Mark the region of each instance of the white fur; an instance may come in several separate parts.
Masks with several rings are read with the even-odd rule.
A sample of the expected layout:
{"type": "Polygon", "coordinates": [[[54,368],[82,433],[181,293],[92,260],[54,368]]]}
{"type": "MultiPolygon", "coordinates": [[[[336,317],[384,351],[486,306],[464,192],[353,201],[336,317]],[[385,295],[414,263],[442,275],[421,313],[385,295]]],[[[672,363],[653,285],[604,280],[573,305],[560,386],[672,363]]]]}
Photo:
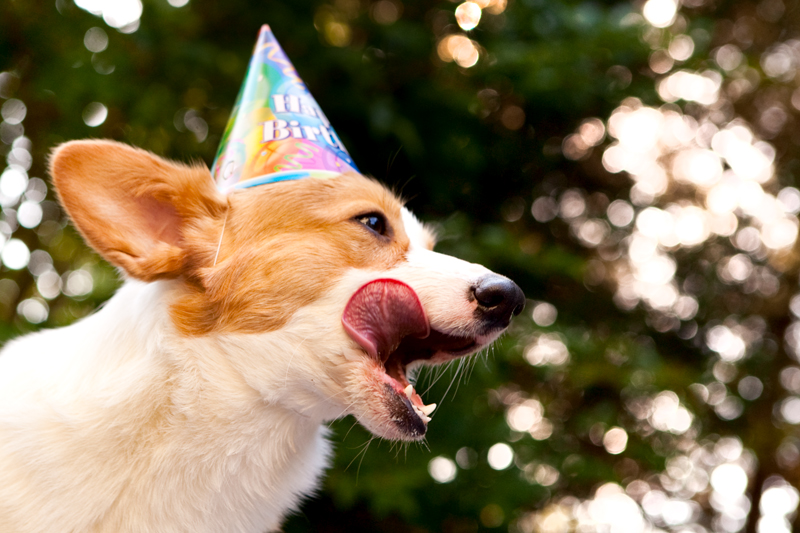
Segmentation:
{"type": "Polygon", "coordinates": [[[407,211],[403,219],[413,244],[404,264],[389,272],[351,270],[313,304],[299,310],[281,330],[255,335],[179,336],[167,311],[181,284],[175,280],[146,283],[128,280],[113,298],[95,314],[68,327],[29,335],[8,344],[0,357],[0,533],[112,532],[117,533],[260,533],[276,529],[304,496],[314,492],[330,457],[325,422],[350,413],[379,436],[396,437],[387,426],[386,415],[374,399],[380,368],[344,332],[340,319],[347,300],[364,283],[380,277],[395,277],[416,290],[434,328],[464,333],[470,330],[474,306],[466,298],[470,285],[487,269],[423,249],[424,230],[407,211]]]}

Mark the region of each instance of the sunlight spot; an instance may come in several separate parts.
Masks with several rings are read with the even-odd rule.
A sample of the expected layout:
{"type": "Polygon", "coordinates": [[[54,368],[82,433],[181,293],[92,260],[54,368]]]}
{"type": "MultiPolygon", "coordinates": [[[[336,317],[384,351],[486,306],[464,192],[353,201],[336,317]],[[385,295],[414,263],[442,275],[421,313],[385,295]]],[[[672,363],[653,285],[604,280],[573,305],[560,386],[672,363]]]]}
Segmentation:
{"type": "Polygon", "coordinates": [[[546,487],[550,486],[556,483],[560,476],[559,471],[555,468],[546,464],[538,464],[534,470],[534,479],[539,484],[546,487]]]}
{"type": "Polygon", "coordinates": [[[798,214],[800,211],[800,190],[794,187],[785,187],[777,194],[777,199],[784,211],[789,214],[798,214]]]}
{"type": "Polygon", "coordinates": [[[431,477],[438,483],[448,483],[454,480],[457,472],[457,468],[454,462],[450,459],[443,456],[438,456],[431,460],[428,465],[428,471],[431,477]]]}
{"type": "Polygon", "coordinates": [[[20,302],[17,308],[17,312],[25,318],[29,322],[33,324],[38,324],[44,322],[47,318],[49,313],[49,309],[46,303],[42,300],[38,298],[29,298],[20,302]]]}
{"type": "Polygon", "coordinates": [[[534,366],[539,366],[547,364],[556,365],[562,365],[568,362],[569,358],[569,352],[565,344],[557,334],[553,333],[546,333],[539,336],[535,342],[529,345],[524,352],[524,356],[528,363],[534,366]]]}
{"type": "Polygon", "coordinates": [[[648,22],[655,27],[660,28],[664,28],[671,25],[675,19],[678,6],[674,0],[648,0],[643,7],[642,13],[648,22]]]}
{"type": "Polygon", "coordinates": [[[744,56],[739,48],[733,44],[725,44],[717,49],[714,55],[714,59],[721,68],[727,71],[731,71],[737,68],[742,63],[744,56]]]}
{"type": "Polygon", "coordinates": [[[602,121],[596,118],[591,118],[584,120],[577,130],[584,143],[588,146],[596,146],[605,138],[605,127],[602,121]]]}
{"type": "Polygon", "coordinates": [[[755,400],[761,396],[764,387],[762,381],[758,378],[754,376],[746,376],[739,381],[738,388],[738,392],[744,399],[752,401],[755,400]]]}
{"type": "Polygon", "coordinates": [[[55,298],[61,293],[62,285],[62,279],[55,270],[50,269],[38,276],[36,282],[37,290],[42,297],[49,300],[55,298]]]}
{"type": "Polygon", "coordinates": [[[678,61],[684,61],[690,58],[694,50],[695,47],[693,39],[687,35],[676,35],[670,43],[668,48],[669,54],[672,58],[678,61]]]}
{"type": "Polygon", "coordinates": [[[609,204],[607,211],[607,215],[611,223],[615,226],[620,227],[624,227],[628,225],[632,222],[635,213],[633,207],[627,202],[623,200],[615,200],[609,204]]]}
{"type": "Polygon", "coordinates": [[[141,0],[75,0],[75,4],[80,8],[97,16],[102,16],[103,20],[110,26],[127,33],[130,28],[134,26],[138,29],[138,24],[143,11],[143,6],[141,0]]]}
{"type": "Polygon", "coordinates": [[[661,431],[668,431],[677,434],[683,434],[690,428],[693,421],[692,415],[681,404],[676,394],[671,391],[663,391],[653,399],[652,408],[649,419],[653,427],[661,431]]]}
{"type": "Polygon", "coordinates": [[[710,329],[706,336],[706,343],[710,349],[720,354],[722,360],[731,362],[740,360],[745,355],[747,347],[742,337],[726,326],[722,325],[718,325],[710,329]]]}
{"type": "Polygon", "coordinates": [[[64,293],[69,296],[74,297],[81,297],[90,293],[93,289],[93,279],[91,275],[88,271],[82,269],[78,269],[67,274],[64,286],[64,293]]]}
{"type": "Polygon", "coordinates": [[[557,316],[557,310],[554,305],[546,302],[541,302],[536,304],[532,312],[532,318],[537,325],[541,327],[548,327],[555,323],[557,316]]]}
{"type": "Polygon", "coordinates": [[[518,404],[514,405],[509,408],[506,419],[510,428],[516,431],[523,432],[528,431],[542,419],[544,411],[542,404],[538,400],[530,399],[518,404]]]}
{"type": "Polygon", "coordinates": [[[797,425],[795,424],[800,424],[800,398],[796,397],[789,397],[782,402],[780,406],[780,411],[781,415],[787,423],[797,425]]]}
{"type": "Polygon", "coordinates": [[[479,58],[479,51],[476,43],[464,35],[460,34],[451,34],[440,40],[437,46],[437,52],[439,56],[443,61],[450,62],[455,61],[460,67],[467,68],[474,66],[477,62],[479,58]]]}
{"type": "Polygon", "coordinates": [[[38,203],[30,201],[24,201],[19,205],[17,212],[17,218],[20,225],[26,228],[34,228],[39,225],[42,220],[43,212],[41,205],[38,203]]]}
{"type": "Polygon", "coordinates": [[[18,239],[10,239],[3,248],[1,256],[3,264],[10,270],[19,270],[26,267],[30,259],[30,252],[26,244],[22,241],[18,239]]]}
{"type": "Polygon", "coordinates": [[[626,449],[628,441],[628,434],[623,428],[617,427],[613,427],[606,432],[603,438],[603,446],[609,454],[616,455],[621,453],[626,449]]]}
{"type": "Polygon", "coordinates": [[[489,449],[487,457],[490,467],[496,470],[503,470],[507,468],[512,464],[514,457],[513,449],[507,443],[497,443],[489,449]]]}
{"type": "Polygon", "coordinates": [[[747,475],[742,467],[735,464],[725,463],[715,468],[712,472],[710,480],[713,488],[724,497],[729,498],[738,496],[744,494],[748,484],[748,479],[747,475]]]}
{"type": "Polygon", "coordinates": [[[673,102],[680,100],[694,101],[706,105],[710,105],[717,101],[722,80],[721,75],[714,71],[707,70],[699,74],[688,70],[681,70],[670,75],[659,82],[657,88],[660,97],[666,102],[673,102]]]}
{"type": "Polygon", "coordinates": [[[109,41],[107,34],[102,28],[97,27],[93,27],[86,31],[84,38],[84,44],[87,49],[88,50],[94,53],[99,53],[103,51],[107,48],[109,41]]]}
{"type": "Polygon", "coordinates": [[[797,509],[800,498],[800,494],[796,488],[783,481],[782,483],[767,488],[762,494],[759,505],[760,510],[763,515],[778,515],[785,516],[794,513],[797,509]]]}
{"type": "Polygon", "coordinates": [[[6,123],[13,125],[20,124],[26,116],[27,112],[27,106],[20,100],[12,98],[6,101],[0,108],[0,114],[6,123]]]}
{"type": "Polygon", "coordinates": [[[468,1],[461,4],[456,8],[455,13],[456,20],[461,29],[468,31],[474,29],[478,25],[482,15],[482,11],[478,4],[468,1]]]}
{"type": "Polygon", "coordinates": [[[19,198],[25,191],[28,185],[28,178],[25,172],[20,169],[9,166],[0,176],[0,194],[9,200],[8,204],[16,203],[19,198]]]}
{"type": "Polygon", "coordinates": [[[402,13],[402,4],[394,0],[379,0],[371,6],[370,14],[374,21],[382,25],[390,25],[396,22],[400,17],[402,13]]]}
{"type": "Polygon", "coordinates": [[[82,117],[86,125],[92,127],[96,127],[104,123],[107,117],[108,113],[107,107],[100,103],[96,102],[92,102],[86,106],[83,112],[82,117]]]}

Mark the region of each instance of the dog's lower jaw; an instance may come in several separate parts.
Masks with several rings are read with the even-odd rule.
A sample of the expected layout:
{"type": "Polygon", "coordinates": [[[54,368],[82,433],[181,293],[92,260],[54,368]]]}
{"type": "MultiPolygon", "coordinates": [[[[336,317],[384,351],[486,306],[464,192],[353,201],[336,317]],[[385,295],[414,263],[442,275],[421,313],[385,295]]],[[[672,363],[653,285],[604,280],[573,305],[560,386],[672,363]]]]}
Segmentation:
{"type": "Polygon", "coordinates": [[[79,531],[127,533],[228,532],[261,533],[278,528],[283,518],[316,488],[330,457],[325,428],[317,417],[305,416],[266,400],[243,381],[237,371],[226,364],[222,354],[192,352],[172,330],[165,306],[175,282],[144,284],[129,281],[100,312],[67,328],[40,333],[9,344],[0,357],[0,530],[4,533],[54,533],[79,531]]]}

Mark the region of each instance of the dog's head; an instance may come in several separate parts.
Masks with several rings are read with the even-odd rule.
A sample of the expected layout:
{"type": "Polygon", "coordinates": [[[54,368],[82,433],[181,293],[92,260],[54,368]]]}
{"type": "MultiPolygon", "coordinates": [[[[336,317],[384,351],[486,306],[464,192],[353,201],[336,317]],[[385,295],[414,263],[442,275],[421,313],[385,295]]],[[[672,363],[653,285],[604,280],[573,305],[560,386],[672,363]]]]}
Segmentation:
{"type": "Polygon", "coordinates": [[[60,146],[51,159],[51,173],[62,203],[89,244],[131,277],[145,281],[172,279],[168,302],[174,329],[182,340],[200,347],[196,352],[224,354],[225,366],[265,400],[312,417],[330,418],[349,412],[377,436],[414,441],[425,434],[432,406],[426,406],[409,382],[408,373],[415,365],[447,362],[479,350],[495,340],[524,305],[524,295],[513,282],[480,266],[433,252],[434,236],[382,185],[354,173],[327,180],[305,179],[262,186],[224,196],[217,191],[206,167],[173,164],[141,150],[109,141],[77,141],[60,146]]]}

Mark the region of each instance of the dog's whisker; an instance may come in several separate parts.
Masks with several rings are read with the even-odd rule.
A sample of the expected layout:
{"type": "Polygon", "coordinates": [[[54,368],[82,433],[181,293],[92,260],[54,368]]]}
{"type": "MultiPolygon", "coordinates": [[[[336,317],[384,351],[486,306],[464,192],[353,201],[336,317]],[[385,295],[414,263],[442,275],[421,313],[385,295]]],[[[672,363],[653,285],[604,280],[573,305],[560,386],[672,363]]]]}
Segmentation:
{"type": "MultiPolygon", "coordinates": [[[[432,380],[428,385],[423,394],[427,394],[433,387],[441,378],[445,374],[450,363],[445,364],[437,366],[433,372],[435,373],[435,377],[432,380]]],[[[425,375],[430,376],[430,372],[425,375]]]]}
{"type": "Polygon", "coordinates": [[[425,449],[429,454],[431,450],[428,443],[427,438],[426,438],[419,441],[419,445],[425,448],[425,449]]]}
{"type": "Polygon", "coordinates": [[[461,358],[459,362],[458,366],[456,370],[456,388],[454,392],[454,397],[458,391],[461,384],[464,380],[469,363],[469,358],[461,358]]]}
{"type": "Polygon", "coordinates": [[[487,352],[482,350],[470,358],[470,362],[467,376],[466,377],[466,382],[469,382],[477,366],[479,361],[483,361],[486,368],[488,369],[488,357],[487,352]],[[487,355],[487,357],[483,356],[487,355]]]}
{"type": "MultiPolygon", "coordinates": [[[[445,392],[442,396],[441,402],[445,402],[444,401],[452,387],[456,379],[457,375],[457,371],[455,371],[451,379],[450,383],[447,388],[445,392]]],[[[447,364],[448,370],[453,370],[453,362],[451,362],[447,364]]],[[[464,360],[459,360],[459,364],[462,361],[464,360]]]]}
{"type": "MultiPolygon", "coordinates": [[[[334,418],[327,424],[329,428],[338,420],[343,416],[347,414],[351,407],[356,404],[359,400],[354,400],[349,404],[334,418]]],[[[338,393],[328,398],[328,399],[332,399],[340,394],[346,393],[346,390],[343,390],[338,393]]],[[[358,423],[356,419],[356,423],[354,426],[358,423]]]]}
{"type": "MultiPolygon", "coordinates": [[[[358,424],[358,420],[356,419],[355,418],[354,422],[348,430],[342,440],[346,440],[350,433],[358,424]]],[[[333,422],[334,421],[330,422],[333,423],[333,422]]]]}
{"type": "Polygon", "coordinates": [[[358,485],[360,470],[367,452],[372,442],[376,437],[374,435],[366,444],[366,445],[363,449],[362,453],[360,453],[360,458],[359,463],[356,474],[356,485],[358,485]]]}
{"type": "Polygon", "coordinates": [[[376,437],[371,436],[368,440],[361,444],[353,448],[360,450],[358,452],[351,460],[345,468],[344,471],[347,471],[358,458],[363,454],[370,444],[376,437]]]}

